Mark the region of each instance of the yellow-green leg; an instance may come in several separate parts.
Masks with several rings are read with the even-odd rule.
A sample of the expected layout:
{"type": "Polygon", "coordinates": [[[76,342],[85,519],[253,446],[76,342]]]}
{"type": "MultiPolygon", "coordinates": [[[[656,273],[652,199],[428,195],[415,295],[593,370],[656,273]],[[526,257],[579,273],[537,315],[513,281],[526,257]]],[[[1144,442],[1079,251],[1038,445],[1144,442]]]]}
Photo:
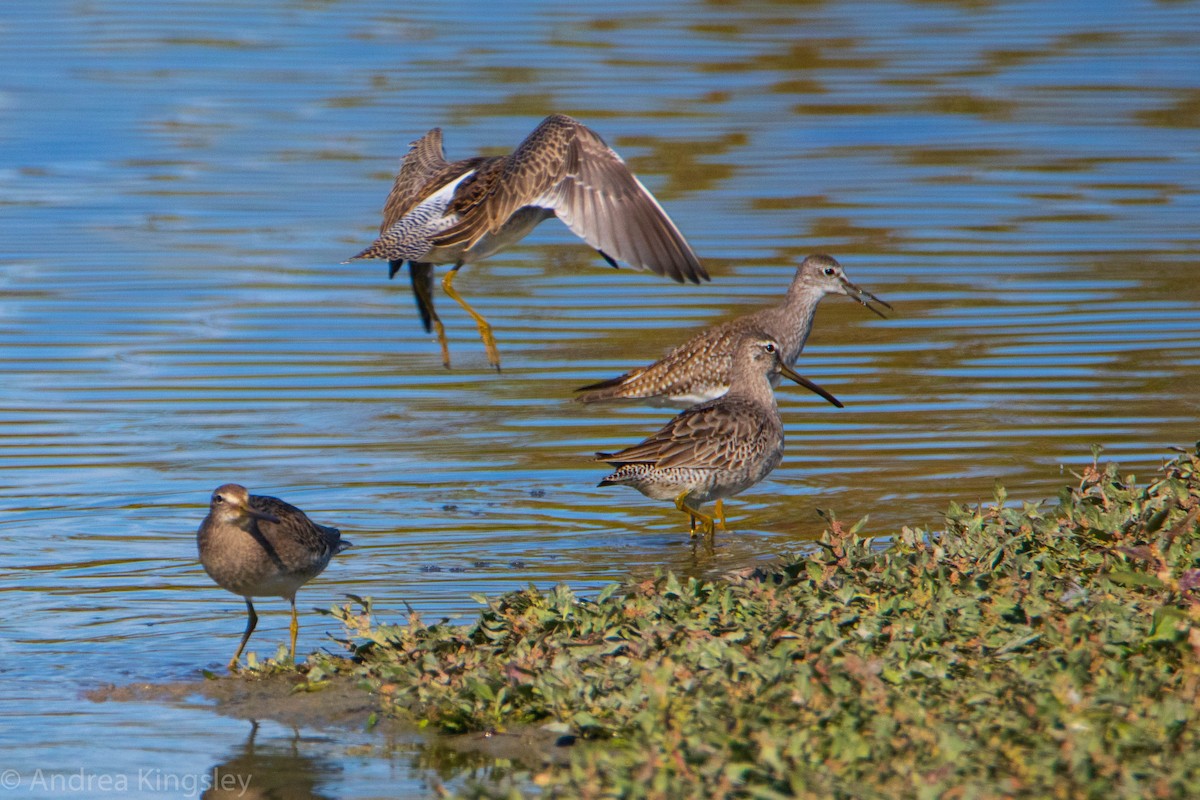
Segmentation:
{"type": "Polygon", "coordinates": [[[726,517],[723,506],[723,499],[719,498],[715,501],[714,510],[714,516],[719,520],[720,528],[724,531],[728,530],[726,517]]]}
{"type": "Polygon", "coordinates": [[[255,629],[258,619],[250,598],[246,596],[245,600],[248,612],[248,618],[247,625],[235,654],[228,665],[228,670],[233,673],[237,670],[240,657],[248,640],[255,629]]]}
{"type": "Polygon", "coordinates": [[[689,492],[685,491],[676,497],[675,504],[677,509],[688,514],[691,518],[690,533],[692,538],[696,538],[696,523],[698,519],[701,522],[703,531],[710,536],[713,536],[715,532],[715,524],[713,518],[697,510],[686,503],[689,492]]]}
{"type": "Polygon", "coordinates": [[[295,664],[296,645],[298,633],[298,622],[297,613],[294,595],[291,599],[290,647],[290,655],[292,663],[295,664]]]}
{"type": "Polygon", "coordinates": [[[440,319],[433,319],[431,322],[436,332],[441,350],[443,366],[448,369],[451,365],[447,339],[444,326],[440,319]]]}
{"type": "MultiPolygon", "coordinates": [[[[459,262],[442,278],[442,287],[446,294],[458,303],[475,321],[484,344],[489,364],[499,372],[500,366],[500,361],[497,348],[491,326],[486,319],[465,302],[452,286],[454,276],[463,265],[459,262]]],[[[444,362],[448,364],[448,352],[444,357],[444,362]]]]}

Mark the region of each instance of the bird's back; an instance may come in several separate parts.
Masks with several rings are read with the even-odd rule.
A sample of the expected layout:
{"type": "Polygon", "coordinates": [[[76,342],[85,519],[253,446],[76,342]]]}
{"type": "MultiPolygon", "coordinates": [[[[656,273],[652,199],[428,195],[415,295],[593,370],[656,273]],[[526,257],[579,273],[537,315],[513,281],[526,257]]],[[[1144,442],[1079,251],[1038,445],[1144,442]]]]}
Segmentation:
{"type": "Polygon", "coordinates": [[[776,410],[749,399],[723,397],[685,411],[656,434],[639,444],[614,454],[597,454],[598,458],[617,468],[598,485],[630,485],[654,499],[673,499],[686,490],[696,503],[737,494],[760,480],[781,462],[783,450],[782,428],[776,410]]]}
{"type": "Polygon", "coordinates": [[[661,359],[646,367],[636,369],[615,378],[581,387],[577,398],[580,402],[588,403],[627,399],[663,398],[675,403],[690,404],[702,403],[721,397],[729,387],[734,348],[742,333],[745,316],[706,329],[671,350],[661,359]]]}
{"type": "Polygon", "coordinates": [[[638,463],[648,464],[661,468],[685,467],[692,468],[718,468],[731,459],[744,458],[747,454],[760,449],[779,426],[777,413],[756,402],[739,398],[720,398],[689,409],[673,419],[659,431],[642,442],[613,454],[598,454],[598,458],[615,466],[638,463]]]}
{"type": "Polygon", "coordinates": [[[254,525],[267,543],[273,548],[284,571],[313,577],[324,569],[333,555],[351,545],[348,541],[343,541],[337,528],[318,524],[309,519],[303,511],[275,497],[250,495],[250,506],[273,516],[280,521],[256,520],[254,525]]]}

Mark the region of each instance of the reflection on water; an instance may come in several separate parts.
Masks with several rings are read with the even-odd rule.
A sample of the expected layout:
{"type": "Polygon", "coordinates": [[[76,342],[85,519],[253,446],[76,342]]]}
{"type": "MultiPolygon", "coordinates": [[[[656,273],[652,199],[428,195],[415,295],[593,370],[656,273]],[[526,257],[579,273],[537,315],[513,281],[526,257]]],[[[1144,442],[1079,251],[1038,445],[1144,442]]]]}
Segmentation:
{"type": "Polygon", "coordinates": [[[289,742],[256,743],[259,725],[252,721],[250,731],[245,741],[208,772],[208,787],[202,796],[205,800],[221,800],[271,798],[275,800],[316,800],[338,796],[318,791],[333,782],[343,769],[331,759],[306,754],[298,731],[289,742]]]}
{"type": "MultiPolygon", "coordinates": [[[[143,707],[92,706],[72,699],[89,682],[181,679],[222,663],[242,625],[243,605],[210,584],[197,564],[193,537],[211,489],[230,480],[285,498],[344,531],[357,545],[300,594],[302,609],[328,605],[348,591],[375,596],[378,609],[416,608],[429,619],[473,613],[470,595],[565,580],[582,589],[662,567],[703,575],[773,557],[820,533],[824,508],[884,536],[903,523],[934,524],[949,500],[988,500],[998,479],[1015,499],[1049,498],[1097,442],[1132,472],[1146,473],[1172,445],[1196,440],[1200,357],[1200,173],[1196,143],[1200,32],[1194,3],[729,3],[607,4],[518,3],[400,5],[373,0],[260,4],[48,1],[0,10],[0,293],[0,595],[13,612],[0,621],[0,746],[20,748],[14,770],[61,762],[104,765],[96,733],[123,729],[129,766],[156,766],[190,751],[216,763],[240,737],[192,709],[166,752],[143,707]],[[504,151],[553,110],[588,122],[628,159],[706,261],[715,281],[695,288],[608,266],[553,221],[513,249],[465,270],[455,283],[496,327],[505,372],[488,371],[471,320],[442,298],[456,369],[442,370],[436,343],[420,329],[405,280],[386,281],[386,264],[339,263],[371,239],[395,166],[410,140],[438,125],[452,154],[504,151]],[[799,369],[847,403],[841,412],[798,389],[780,390],[789,448],[780,469],[727,507],[734,528],[711,554],[692,550],[671,506],[595,487],[604,472],[590,454],[639,440],[670,417],[661,408],[580,408],[570,389],[652,360],[698,327],[778,299],[804,254],[830,252],[855,280],[896,305],[887,321],[834,297],[823,303],[799,369]],[[30,715],[65,723],[30,729],[30,715]]],[[[345,797],[371,793],[371,767],[329,751],[344,772],[321,772],[319,791],[345,797]]],[[[265,600],[253,646],[266,655],[286,639],[286,605],[265,600]]],[[[321,647],[328,620],[303,613],[300,647],[321,647]]]]}

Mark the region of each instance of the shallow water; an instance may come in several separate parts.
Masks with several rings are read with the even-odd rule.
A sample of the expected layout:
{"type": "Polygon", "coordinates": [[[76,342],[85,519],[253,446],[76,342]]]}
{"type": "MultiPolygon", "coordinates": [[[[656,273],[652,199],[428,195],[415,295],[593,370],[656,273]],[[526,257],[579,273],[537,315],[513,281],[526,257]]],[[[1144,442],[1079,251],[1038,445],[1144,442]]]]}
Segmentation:
{"type": "MultiPolygon", "coordinates": [[[[473,613],[471,594],[567,581],[581,590],[662,567],[699,575],[771,559],[821,533],[823,508],[885,536],[904,524],[935,525],[948,502],[989,500],[999,480],[1015,501],[1052,497],[1095,445],[1139,475],[1200,436],[1200,95],[1200,6],[1193,2],[957,3],[606,3],[603,12],[563,3],[193,2],[46,1],[0,8],[0,599],[0,769],[15,769],[24,795],[52,797],[48,774],[135,778],[125,797],[189,794],[135,781],[141,769],[196,777],[237,759],[244,773],[306,775],[297,796],[425,795],[434,776],[417,740],[362,753],[373,738],[263,724],[251,743],[249,725],[193,707],[81,702],[78,692],[97,683],[187,679],[228,659],[244,620],[241,601],[211,586],[196,562],[193,535],[212,487],[232,479],[294,502],[356,543],[299,596],[301,608],[326,607],[351,590],[400,615],[406,602],[430,619],[473,613]],[[435,341],[420,330],[404,276],[387,282],[384,262],[339,263],[371,241],[395,165],[412,138],[441,125],[450,158],[510,148],[550,111],[569,112],[595,127],[652,188],[709,266],[715,281],[695,288],[608,266],[552,221],[516,248],[463,271],[455,284],[496,327],[504,373],[489,371],[472,321],[439,294],[455,368],[443,370],[435,341]],[[789,444],[782,467],[728,506],[734,528],[711,555],[691,549],[676,511],[621,488],[600,489],[593,451],[635,443],[671,416],[651,407],[580,408],[570,389],[650,361],[698,326],[775,301],[807,252],[833,253],[856,281],[896,306],[886,321],[838,297],[825,300],[798,369],[847,403],[841,412],[794,387],[779,393],[789,444]],[[101,737],[122,736],[119,758],[101,737]]],[[[283,602],[263,601],[252,649],[268,655],[287,637],[283,602]]],[[[321,647],[328,619],[304,615],[300,646],[321,647]]]]}

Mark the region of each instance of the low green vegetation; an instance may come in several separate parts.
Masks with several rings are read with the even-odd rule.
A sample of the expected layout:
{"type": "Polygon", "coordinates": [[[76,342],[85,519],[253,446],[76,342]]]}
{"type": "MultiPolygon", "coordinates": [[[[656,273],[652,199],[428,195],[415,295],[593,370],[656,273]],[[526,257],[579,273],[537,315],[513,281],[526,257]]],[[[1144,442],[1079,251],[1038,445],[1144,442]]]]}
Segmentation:
{"type": "Polygon", "coordinates": [[[571,748],[568,765],[531,765],[525,782],[512,786],[469,786],[477,796],[520,796],[518,785],[547,797],[1156,798],[1200,796],[1200,524],[1200,456],[1193,451],[1172,460],[1148,486],[1120,474],[1116,465],[1093,464],[1052,505],[1009,506],[1002,493],[991,508],[950,507],[941,533],[903,529],[885,546],[835,522],[817,547],[750,576],[699,582],[665,575],[582,599],[566,588],[520,592],[489,600],[474,625],[423,624],[414,614],[405,625],[378,624],[366,603],[334,610],[346,626],[351,659],[314,656],[306,667],[310,687],[335,674],[359,676],[380,694],[385,712],[409,715],[438,731],[462,732],[557,722],[593,744],[571,748]]]}

